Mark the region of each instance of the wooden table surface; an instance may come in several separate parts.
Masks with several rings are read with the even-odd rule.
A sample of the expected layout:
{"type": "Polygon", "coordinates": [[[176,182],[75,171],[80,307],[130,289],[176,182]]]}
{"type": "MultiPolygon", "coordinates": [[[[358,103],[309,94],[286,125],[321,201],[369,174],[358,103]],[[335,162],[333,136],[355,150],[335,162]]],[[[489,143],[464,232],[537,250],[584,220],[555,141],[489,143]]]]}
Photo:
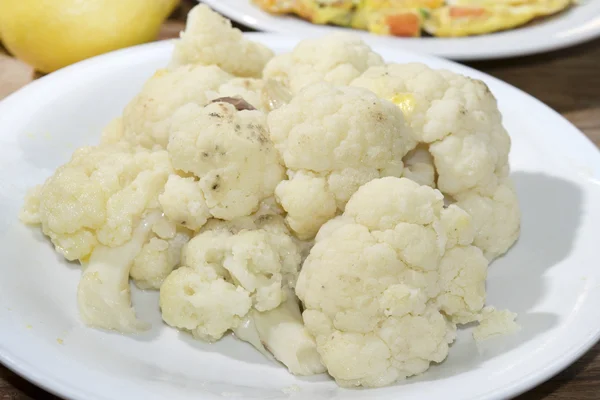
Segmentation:
{"type": "MultiPolygon", "coordinates": [[[[544,102],[567,118],[589,137],[600,148],[600,39],[573,48],[540,55],[503,60],[467,63],[468,65],[505,81],[525,91],[544,102]]],[[[517,400],[528,400],[541,399],[549,400],[600,399],[600,343],[570,367],[547,382],[520,396],[517,400]]],[[[47,393],[26,381],[0,365],[0,400],[60,400],[47,393]]],[[[0,99],[36,78],[31,68],[12,58],[0,50],[0,99]]],[[[160,39],[176,37],[183,28],[185,15],[193,3],[186,0],[163,27],[160,35],[160,39]]]]}

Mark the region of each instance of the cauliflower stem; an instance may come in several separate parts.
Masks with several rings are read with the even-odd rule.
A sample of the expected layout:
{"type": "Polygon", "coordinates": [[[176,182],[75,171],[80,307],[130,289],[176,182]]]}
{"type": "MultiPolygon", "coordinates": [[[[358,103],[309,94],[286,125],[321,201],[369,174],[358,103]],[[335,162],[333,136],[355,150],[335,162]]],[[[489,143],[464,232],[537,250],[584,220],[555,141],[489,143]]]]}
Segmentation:
{"type": "Polygon", "coordinates": [[[133,333],[146,330],[151,327],[148,323],[138,320],[131,305],[129,281],[129,271],[135,258],[140,251],[155,221],[160,218],[160,213],[152,213],[145,218],[134,231],[132,239],[122,246],[112,248],[104,246],[99,246],[95,248],[84,270],[79,284],[77,296],[80,314],[83,321],[90,326],[127,333],[133,333]]]}
{"type": "Polygon", "coordinates": [[[239,327],[233,332],[241,339],[247,341],[263,353],[265,349],[279,361],[286,366],[291,373],[297,375],[312,375],[326,372],[326,368],[321,363],[314,338],[309,334],[304,326],[298,300],[293,291],[288,290],[286,300],[277,308],[263,312],[252,310],[249,318],[251,322],[240,329],[239,327]]]}

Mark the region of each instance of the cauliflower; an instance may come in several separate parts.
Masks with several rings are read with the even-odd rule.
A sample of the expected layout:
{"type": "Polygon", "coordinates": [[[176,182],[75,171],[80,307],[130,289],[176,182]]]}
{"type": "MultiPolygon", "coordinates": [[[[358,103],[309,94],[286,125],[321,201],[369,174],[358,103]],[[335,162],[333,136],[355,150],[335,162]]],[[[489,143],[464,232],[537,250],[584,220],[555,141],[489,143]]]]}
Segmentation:
{"type": "Polygon", "coordinates": [[[499,335],[511,334],[517,332],[521,327],[514,321],[518,315],[507,310],[497,310],[493,307],[485,307],[482,311],[479,324],[473,331],[473,336],[476,341],[480,342],[499,335]]]}
{"type": "Polygon", "coordinates": [[[286,234],[282,222],[274,222],[282,217],[265,215],[253,222],[251,217],[243,218],[230,223],[214,220],[187,244],[184,250],[182,264],[189,267],[210,267],[250,293],[254,306],[259,312],[276,308],[285,298],[284,287],[294,287],[300,261],[300,254],[292,238],[286,234]]]}
{"type": "Polygon", "coordinates": [[[498,185],[493,193],[487,196],[479,193],[475,190],[463,192],[454,196],[458,205],[469,213],[472,217],[477,233],[474,244],[482,249],[490,260],[507,251],[518,238],[520,233],[520,212],[517,195],[511,180],[507,178],[498,185]]]}
{"type": "Polygon", "coordinates": [[[469,215],[455,205],[445,208],[443,196],[439,191],[404,178],[386,177],[366,183],[352,196],[342,215],[323,226],[298,278],[295,291],[304,304],[303,319],[308,330],[316,339],[318,351],[330,374],[343,386],[384,386],[406,377],[424,372],[431,362],[441,362],[447,357],[449,345],[455,338],[455,324],[477,320],[484,303],[487,262],[480,249],[471,245],[474,234],[469,215]]]}
{"type": "Polygon", "coordinates": [[[173,169],[166,151],[153,152],[142,149],[135,149],[123,143],[116,145],[103,145],[95,147],[84,147],[76,150],[70,161],[57,169],[55,173],[40,187],[27,197],[22,215],[22,219],[29,223],[40,224],[45,235],[49,237],[55,246],[56,250],[69,260],[86,260],[97,245],[112,247],[123,245],[131,239],[135,223],[149,210],[160,208],[158,197],[173,169]]]}
{"type": "Polygon", "coordinates": [[[293,93],[298,93],[302,88],[321,81],[330,82],[335,85],[347,85],[370,67],[379,66],[384,64],[381,56],[374,52],[359,38],[353,35],[335,33],[324,37],[312,39],[306,39],[300,42],[291,53],[276,56],[266,65],[263,73],[265,78],[279,80],[289,87],[293,93]]]}
{"type": "Polygon", "coordinates": [[[272,141],[281,154],[288,171],[288,179],[279,184],[275,192],[279,202],[288,214],[287,221],[299,238],[312,238],[323,223],[335,216],[338,211],[343,211],[345,204],[359,186],[373,179],[385,176],[401,176],[403,167],[401,159],[416,144],[409,131],[405,126],[400,110],[391,103],[379,99],[367,90],[347,87],[335,87],[326,83],[319,83],[306,88],[296,95],[289,104],[283,106],[269,114],[268,121],[272,141]]]}
{"type": "Polygon", "coordinates": [[[235,106],[224,101],[218,101],[203,107],[193,104],[188,104],[180,108],[173,116],[171,135],[167,148],[174,168],[194,176],[185,179],[175,176],[171,177],[160,200],[167,216],[175,221],[188,224],[193,229],[200,227],[208,216],[229,220],[250,214],[257,209],[261,200],[272,196],[276,185],[284,178],[284,169],[269,137],[265,114],[256,110],[246,110],[238,111],[235,106]]]}
{"type": "MultiPolygon", "coordinates": [[[[518,238],[520,221],[516,196],[506,194],[510,189],[499,189],[508,179],[508,156],[510,148],[510,139],[502,124],[502,118],[495,98],[483,82],[444,70],[434,70],[422,64],[391,64],[370,68],[352,82],[352,86],[369,89],[382,98],[392,101],[401,109],[416,138],[422,144],[419,148],[430,153],[433,162],[420,163],[416,166],[406,169],[406,176],[435,187],[450,198],[469,197],[471,206],[468,211],[484,206],[481,201],[476,207],[474,197],[486,198],[487,210],[499,208],[493,214],[504,217],[496,219],[492,229],[485,225],[491,220],[481,218],[481,213],[472,214],[478,227],[475,242],[491,260],[505,252],[518,238]],[[431,182],[431,164],[434,168],[435,182],[431,182]],[[502,200],[498,201],[497,191],[503,192],[502,200]],[[415,167],[421,171],[415,174],[415,167]]],[[[408,159],[407,164],[413,161],[408,159]]]]}
{"type": "Polygon", "coordinates": [[[154,223],[158,218],[160,214],[152,213],[140,223],[132,235],[132,239],[123,245],[113,248],[101,245],[97,246],[91,255],[82,275],[78,288],[77,297],[81,319],[88,325],[99,328],[116,330],[125,333],[132,333],[148,329],[151,325],[137,319],[131,304],[129,284],[129,275],[131,266],[135,256],[139,253],[154,223]]]}
{"type": "Polygon", "coordinates": [[[166,148],[168,141],[174,113],[182,106],[191,103],[203,106],[209,103],[211,94],[217,92],[222,85],[232,80],[233,77],[216,66],[186,65],[170,70],[162,69],[157,71],[144,85],[142,89],[123,111],[124,138],[129,142],[151,148],[155,145],[166,148]]]}
{"type": "Polygon", "coordinates": [[[250,309],[252,302],[249,294],[246,290],[227,281],[212,268],[199,266],[195,268],[186,267],[179,267],[167,277],[160,290],[160,305],[164,321],[171,326],[190,331],[195,337],[207,341],[219,340],[227,331],[238,326],[250,309]]]}
{"type": "Polygon", "coordinates": [[[337,209],[337,204],[334,194],[329,191],[326,179],[309,172],[299,172],[293,175],[293,179],[282,181],[277,187],[275,193],[278,200],[287,213],[287,221],[292,230],[301,238],[309,238],[313,236],[323,224],[336,215],[337,209]]]}
{"type": "Polygon", "coordinates": [[[120,143],[124,136],[124,125],[123,120],[120,116],[110,121],[108,125],[104,128],[101,134],[101,138],[100,145],[108,144],[107,145],[120,143]]]}
{"type": "Polygon", "coordinates": [[[158,288],[164,279],[179,263],[181,249],[191,235],[163,218],[158,199],[169,176],[174,173],[166,151],[150,151],[121,143],[79,148],[68,163],[58,168],[54,175],[28,195],[20,217],[25,223],[41,225],[43,231],[52,241],[57,251],[69,260],[80,260],[85,267],[79,287],[78,299],[81,316],[88,325],[125,332],[134,332],[147,326],[137,321],[130,305],[128,283],[130,273],[139,286],[145,288],[158,288]]]}
{"type": "Polygon", "coordinates": [[[189,12],[187,29],[175,43],[170,65],[156,72],[124,110],[103,129],[99,145],[80,149],[44,183],[29,191],[19,217],[25,224],[39,225],[60,254],[83,265],[77,296],[80,317],[89,326],[133,334],[151,326],[137,317],[131,301],[130,277],[139,288],[159,290],[160,312],[165,323],[210,343],[231,332],[298,376],[327,372],[342,386],[380,387],[423,372],[446,358],[458,325],[478,323],[473,333],[475,341],[516,330],[515,314],[485,306],[488,261],[506,252],[519,236],[520,215],[516,193],[509,176],[508,156],[511,145],[494,97],[483,82],[419,64],[387,64],[357,37],[341,34],[301,41],[291,53],[273,57],[271,50],[244,38],[241,32],[205,5],[198,5],[189,12]]]}
{"type": "Polygon", "coordinates": [[[200,5],[193,8],[189,13],[187,19],[186,30],[182,34],[180,39],[176,42],[172,57],[172,67],[188,64],[215,65],[236,76],[245,77],[260,77],[266,62],[273,57],[272,51],[263,45],[245,39],[239,30],[231,27],[231,22],[213,11],[207,5],[200,5]]]}
{"type": "Polygon", "coordinates": [[[202,107],[218,98],[227,97],[238,97],[243,98],[255,108],[265,110],[266,106],[263,96],[263,81],[258,79],[236,78],[225,72],[216,66],[184,65],[170,70],[164,69],[158,71],[146,82],[141,91],[125,108],[122,118],[111,122],[103,134],[103,141],[114,142],[124,139],[133,144],[137,144],[149,148],[156,146],[166,149],[169,139],[174,115],[178,109],[187,104],[192,103],[202,107]]]}
{"type": "Polygon", "coordinates": [[[252,216],[240,218],[228,222],[216,220],[209,221],[198,235],[185,246],[181,268],[174,271],[167,277],[160,290],[160,302],[163,318],[168,325],[188,330],[197,338],[210,341],[219,340],[228,330],[233,330],[240,339],[248,341],[264,353],[268,350],[294,373],[306,375],[323,372],[324,368],[319,360],[314,340],[307,332],[303,326],[298,303],[293,291],[301,260],[300,248],[289,234],[281,216],[267,213],[258,213],[252,216]]]}
{"type": "Polygon", "coordinates": [[[183,246],[190,240],[191,234],[185,230],[178,228],[168,237],[152,236],[150,240],[142,247],[139,253],[134,260],[130,272],[131,277],[133,278],[137,286],[143,289],[159,289],[165,279],[180,263],[183,246]]]}

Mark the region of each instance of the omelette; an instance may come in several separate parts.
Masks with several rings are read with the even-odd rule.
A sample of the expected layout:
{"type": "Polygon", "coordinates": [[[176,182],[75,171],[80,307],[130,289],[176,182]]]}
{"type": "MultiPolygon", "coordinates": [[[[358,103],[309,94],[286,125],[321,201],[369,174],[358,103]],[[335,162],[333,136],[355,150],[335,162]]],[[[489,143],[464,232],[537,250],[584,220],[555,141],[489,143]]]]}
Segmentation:
{"type": "Polygon", "coordinates": [[[382,35],[406,37],[416,37],[424,33],[439,37],[459,37],[484,34],[515,28],[528,23],[538,18],[558,13],[566,9],[573,4],[574,0],[252,0],[265,11],[276,14],[293,14],[316,24],[329,24],[359,29],[382,35]]]}

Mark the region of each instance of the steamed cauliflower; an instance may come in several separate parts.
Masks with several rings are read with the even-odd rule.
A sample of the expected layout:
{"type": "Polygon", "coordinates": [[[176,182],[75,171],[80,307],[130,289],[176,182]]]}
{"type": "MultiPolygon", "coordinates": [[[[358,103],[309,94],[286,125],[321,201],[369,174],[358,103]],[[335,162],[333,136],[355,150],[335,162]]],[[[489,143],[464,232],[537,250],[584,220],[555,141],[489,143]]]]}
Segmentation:
{"type": "Polygon", "coordinates": [[[482,249],[490,260],[506,252],[515,242],[519,236],[520,230],[520,212],[517,195],[512,181],[507,178],[498,184],[495,190],[488,195],[481,194],[474,190],[463,192],[454,196],[458,205],[469,213],[472,217],[477,233],[474,244],[482,249]]]}
{"type": "Polygon", "coordinates": [[[165,191],[159,199],[168,217],[182,224],[191,222],[196,229],[210,215],[217,218],[228,220],[248,215],[256,211],[261,201],[272,196],[276,185],[283,179],[284,171],[279,156],[269,138],[265,114],[257,110],[246,110],[238,111],[234,105],[224,101],[218,101],[203,107],[191,103],[182,107],[174,114],[170,137],[167,149],[174,168],[192,175],[196,178],[184,180],[176,176],[170,178],[165,191]],[[185,194],[184,198],[178,197],[183,186],[185,194]],[[171,190],[175,190],[176,196],[171,195],[171,190]]]}
{"type": "Polygon", "coordinates": [[[358,37],[346,34],[335,33],[322,38],[306,39],[300,42],[291,53],[276,56],[265,66],[264,73],[265,78],[278,80],[288,86],[293,93],[298,93],[302,88],[321,81],[329,82],[335,85],[347,85],[370,67],[378,66],[384,64],[380,55],[374,52],[358,37]]]}
{"type": "Polygon", "coordinates": [[[404,178],[387,177],[370,181],[359,189],[348,202],[344,214],[323,227],[299,275],[296,291],[305,308],[303,316],[307,329],[315,336],[319,353],[330,374],[343,386],[384,386],[406,377],[424,372],[432,362],[443,362],[455,335],[455,324],[476,321],[484,304],[487,261],[480,249],[471,245],[474,233],[467,213],[455,206],[445,208],[442,193],[404,178]]]}
{"type": "Polygon", "coordinates": [[[160,208],[158,197],[173,169],[166,151],[158,151],[154,152],[135,148],[123,143],[116,145],[103,145],[95,147],[84,147],[77,150],[69,162],[62,166],[39,188],[27,197],[22,216],[28,223],[41,225],[43,232],[51,239],[57,251],[69,260],[86,260],[97,245],[113,247],[119,246],[130,240],[136,222],[149,210],[160,208]]]}
{"type": "Polygon", "coordinates": [[[301,261],[301,250],[296,241],[292,238],[279,215],[260,212],[251,217],[244,217],[228,222],[213,220],[206,224],[202,231],[187,244],[183,254],[182,267],[171,273],[162,286],[160,292],[160,304],[164,321],[171,326],[190,331],[196,338],[208,341],[218,340],[229,330],[233,330],[240,339],[248,341],[264,353],[270,352],[294,374],[308,375],[324,372],[314,341],[303,325],[298,302],[293,290],[301,261]]]}
{"type": "Polygon", "coordinates": [[[516,316],[518,315],[507,310],[496,310],[493,306],[483,308],[480,318],[480,321],[478,326],[473,329],[473,338],[478,342],[486,340],[497,336],[514,333],[520,330],[520,326],[515,321],[516,316]]]}
{"type": "Polygon", "coordinates": [[[141,289],[159,290],[160,310],[164,323],[213,343],[230,332],[271,359],[279,360],[295,376],[327,372],[342,386],[380,387],[420,373],[446,358],[458,326],[475,322],[473,337],[477,340],[516,330],[515,314],[485,306],[488,262],[507,251],[519,235],[520,217],[516,193],[509,176],[508,154],[511,146],[495,99],[484,83],[446,71],[437,71],[420,64],[387,64],[359,38],[341,34],[301,41],[291,53],[276,56],[264,46],[247,40],[231,23],[201,4],[189,13],[187,28],[175,45],[170,64],[153,75],[119,115],[103,129],[99,146],[82,147],[43,184],[29,191],[19,218],[27,224],[38,225],[64,258],[81,262],[83,269],[76,295],[81,319],[91,327],[133,334],[151,327],[137,317],[131,300],[130,279],[141,289]]]}
{"type": "Polygon", "coordinates": [[[285,298],[284,287],[294,287],[300,263],[300,254],[296,245],[285,229],[278,216],[265,215],[258,218],[255,223],[243,219],[229,223],[218,221],[214,221],[188,243],[183,254],[183,266],[209,266],[227,275],[230,280],[250,293],[254,306],[259,312],[276,308],[285,298]],[[253,225],[257,228],[248,228],[253,225]]]}
{"type": "Polygon", "coordinates": [[[227,72],[236,76],[261,78],[263,67],[273,55],[272,51],[263,45],[250,41],[243,37],[241,31],[231,26],[231,22],[213,11],[207,5],[200,5],[193,8],[189,13],[187,19],[186,30],[182,34],[180,39],[176,42],[172,57],[172,66],[176,66],[188,64],[215,65],[227,72]]]}
{"type": "Polygon", "coordinates": [[[124,136],[124,125],[122,117],[117,117],[112,120],[106,125],[101,134],[100,143],[102,145],[118,144],[122,140],[124,136]]]}
{"type": "Polygon", "coordinates": [[[373,179],[385,176],[401,176],[403,167],[402,158],[416,143],[405,125],[400,110],[391,103],[379,99],[369,91],[347,87],[336,87],[326,83],[318,83],[304,89],[294,97],[290,103],[270,113],[268,119],[271,138],[288,170],[288,179],[278,185],[275,192],[277,199],[287,213],[287,223],[300,238],[312,238],[323,224],[344,209],[345,204],[359,186],[373,179]]]}
{"type": "Polygon", "coordinates": [[[141,91],[126,107],[120,120],[113,121],[105,130],[103,135],[104,141],[116,142],[122,139],[134,144],[149,148],[157,146],[163,149],[167,147],[172,126],[176,121],[175,113],[180,108],[192,103],[202,107],[219,98],[226,97],[241,97],[256,109],[265,110],[266,108],[263,92],[264,83],[261,79],[236,78],[216,66],[190,65],[184,65],[170,70],[164,69],[157,71],[144,85],[141,91]]]}
{"type": "Polygon", "coordinates": [[[160,305],[164,321],[171,326],[190,331],[195,337],[208,341],[218,340],[229,330],[237,327],[248,312],[252,304],[249,293],[241,287],[235,285],[227,281],[213,269],[209,267],[202,267],[192,268],[185,266],[179,268],[169,275],[160,290],[160,305]]]}
{"type": "Polygon", "coordinates": [[[130,274],[137,286],[143,289],[159,289],[166,277],[180,264],[182,248],[190,239],[192,233],[180,228],[174,228],[173,233],[166,236],[154,235],[144,244],[135,258],[131,267],[130,274]]]}
{"type": "Polygon", "coordinates": [[[140,92],[125,108],[123,114],[123,137],[131,143],[150,148],[156,145],[165,148],[168,144],[173,115],[179,108],[187,104],[192,103],[202,106],[208,105],[212,93],[217,92],[222,85],[232,80],[233,77],[216,66],[190,65],[185,65],[171,70],[162,69],[156,72],[144,85],[140,92]]]}
{"type": "Polygon", "coordinates": [[[147,328],[147,324],[142,323],[136,319],[129,296],[129,280],[130,274],[141,288],[158,288],[164,279],[179,263],[181,246],[190,239],[185,230],[178,229],[175,224],[164,220],[158,199],[169,176],[174,173],[166,151],[151,151],[120,143],[78,149],[69,162],[62,166],[42,185],[34,189],[27,197],[20,217],[24,222],[41,226],[42,230],[50,239],[59,253],[69,260],[79,260],[86,266],[79,285],[78,300],[81,317],[88,325],[125,332],[134,332],[147,328]]]}
{"type": "Polygon", "coordinates": [[[427,178],[420,172],[416,175],[409,167],[406,176],[435,187],[452,198],[480,196],[486,198],[487,211],[495,208],[493,220],[488,219],[477,221],[484,214],[478,211],[472,215],[478,228],[476,244],[492,259],[506,252],[518,237],[520,220],[517,201],[510,184],[505,184],[509,172],[508,159],[510,139],[502,124],[502,117],[498,109],[496,100],[485,83],[445,70],[434,70],[422,64],[391,64],[370,68],[354,81],[350,85],[371,90],[379,96],[396,104],[402,111],[415,136],[433,159],[435,182],[431,182],[430,167],[425,164],[418,168],[426,168],[427,178]],[[501,203],[496,200],[498,189],[503,191],[501,203]]]}

